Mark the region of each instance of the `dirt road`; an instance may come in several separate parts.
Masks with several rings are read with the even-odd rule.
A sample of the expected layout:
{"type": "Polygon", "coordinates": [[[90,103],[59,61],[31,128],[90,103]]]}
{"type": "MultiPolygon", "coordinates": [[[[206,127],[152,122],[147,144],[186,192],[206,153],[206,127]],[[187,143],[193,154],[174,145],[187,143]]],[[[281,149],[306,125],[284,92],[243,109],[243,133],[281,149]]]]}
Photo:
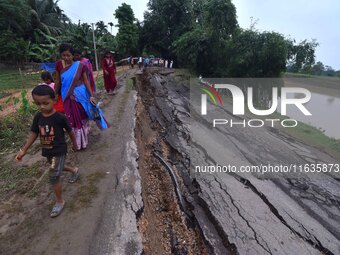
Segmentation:
{"type": "MultiPolygon", "coordinates": [[[[71,186],[64,180],[64,193],[66,205],[62,215],[54,220],[48,217],[53,198],[48,185],[41,190],[41,194],[33,198],[17,196],[11,199],[16,201],[17,207],[6,211],[4,204],[1,208],[5,213],[1,219],[3,230],[0,241],[1,254],[125,254],[125,250],[139,255],[142,249],[141,239],[137,231],[136,214],[141,208],[140,182],[136,163],[137,153],[134,136],[136,92],[126,90],[126,78],[130,73],[121,75],[119,82],[119,88],[117,96],[101,94],[105,115],[111,125],[110,129],[102,132],[93,125],[89,141],[89,145],[86,150],[76,153],[71,153],[68,158],[81,168],[81,181],[71,186]],[[24,215],[19,214],[18,210],[22,210],[24,215]]],[[[37,162],[43,167],[44,163],[39,163],[41,158],[39,153],[35,156],[26,157],[22,162],[23,166],[37,162]]]]}
{"type": "MultiPolygon", "coordinates": [[[[16,197],[17,207],[7,207],[6,216],[0,217],[1,229],[0,246],[1,254],[143,254],[147,255],[184,254],[202,255],[207,254],[340,254],[340,186],[338,174],[299,174],[281,176],[195,172],[195,166],[220,165],[231,165],[239,166],[269,164],[340,163],[338,159],[333,158],[319,150],[300,143],[276,130],[267,128],[259,129],[228,129],[220,127],[214,130],[208,120],[200,117],[196,108],[190,104],[188,78],[185,73],[151,69],[143,73],[135,69],[126,71],[120,78],[118,94],[114,96],[101,94],[105,114],[112,127],[103,133],[93,127],[88,148],[84,151],[68,155],[81,167],[82,177],[79,183],[71,185],[64,180],[64,192],[67,203],[64,213],[54,220],[48,217],[52,199],[52,195],[47,184],[36,198],[16,197]],[[125,81],[134,76],[136,90],[130,90],[125,81]]],[[[228,117],[233,117],[227,107],[217,109],[209,118],[223,114],[228,117]]],[[[23,161],[22,165],[40,162],[36,155],[34,160],[23,161]]]]}

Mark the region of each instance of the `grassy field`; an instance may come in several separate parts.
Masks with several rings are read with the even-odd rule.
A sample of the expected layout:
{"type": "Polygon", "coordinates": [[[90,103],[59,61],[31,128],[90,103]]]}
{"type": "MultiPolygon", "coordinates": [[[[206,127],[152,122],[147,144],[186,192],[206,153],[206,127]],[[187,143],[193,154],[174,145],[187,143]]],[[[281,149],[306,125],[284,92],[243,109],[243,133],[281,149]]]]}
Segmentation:
{"type": "Polygon", "coordinates": [[[8,91],[12,91],[18,89],[25,89],[30,88],[36,85],[41,82],[40,76],[40,72],[29,73],[23,72],[20,73],[18,69],[8,69],[4,70],[0,70],[0,98],[7,95],[8,91]]]}
{"type": "MultiPolygon", "coordinates": [[[[297,126],[293,128],[280,128],[281,131],[287,134],[300,141],[309,145],[320,149],[336,157],[340,157],[340,139],[331,138],[327,136],[319,129],[303,123],[299,121],[297,126]]],[[[278,119],[282,120],[288,118],[287,116],[283,116],[278,113],[274,113],[268,118],[273,119],[278,119]]]]}
{"type": "Polygon", "coordinates": [[[294,77],[292,78],[296,77],[311,78],[318,78],[332,80],[340,80],[340,77],[334,76],[333,77],[331,76],[312,75],[307,74],[295,73],[287,72],[285,73],[284,73],[283,77],[294,77]]]}
{"type": "Polygon", "coordinates": [[[296,78],[294,79],[293,79],[297,86],[299,86],[307,88],[309,87],[319,89],[324,89],[322,88],[340,90],[340,78],[338,77],[319,76],[291,73],[286,73],[282,76],[285,81],[290,79],[292,78],[296,78]]]}
{"type": "Polygon", "coordinates": [[[338,139],[331,138],[325,135],[322,131],[318,129],[308,125],[301,122],[299,122],[298,126],[295,128],[287,128],[286,127],[285,132],[296,138],[309,144],[315,147],[320,148],[325,151],[335,156],[339,156],[340,154],[340,140],[338,139]]]}
{"type": "MultiPolygon", "coordinates": [[[[42,82],[40,78],[41,72],[26,72],[24,71],[20,72],[19,69],[0,69],[0,99],[4,97],[9,95],[13,90],[17,90],[31,88],[38,84],[42,82]]],[[[98,88],[103,90],[103,78],[100,74],[96,82],[98,88]]],[[[123,66],[119,66],[121,67],[117,67],[117,77],[130,67],[123,66]]]]}

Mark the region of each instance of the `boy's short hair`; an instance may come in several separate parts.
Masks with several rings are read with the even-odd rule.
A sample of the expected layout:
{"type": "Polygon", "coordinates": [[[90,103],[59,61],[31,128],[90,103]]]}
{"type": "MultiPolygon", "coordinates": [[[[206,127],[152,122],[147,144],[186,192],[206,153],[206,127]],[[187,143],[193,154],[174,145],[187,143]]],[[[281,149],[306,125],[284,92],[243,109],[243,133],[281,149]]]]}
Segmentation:
{"type": "Polygon", "coordinates": [[[48,79],[52,82],[53,82],[53,78],[50,72],[46,71],[45,71],[41,73],[41,79],[44,80],[48,79]]]}
{"type": "Polygon", "coordinates": [[[43,96],[47,95],[51,97],[49,98],[55,99],[55,94],[54,90],[49,86],[47,85],[42,84],[44,85],[39,85],[35,87],[32,91],[32,96],[37,95],[39,96],[43,96]]]}

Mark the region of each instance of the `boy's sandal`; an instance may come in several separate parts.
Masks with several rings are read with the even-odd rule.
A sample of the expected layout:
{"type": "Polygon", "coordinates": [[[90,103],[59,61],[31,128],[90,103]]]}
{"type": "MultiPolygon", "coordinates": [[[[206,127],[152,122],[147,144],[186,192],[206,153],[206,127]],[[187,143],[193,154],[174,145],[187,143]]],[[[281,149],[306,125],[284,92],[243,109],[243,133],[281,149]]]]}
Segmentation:
{"type": "Polygon", "coordinates": [[[72,173],[68,180],[69,183],[74,183],[78,180],[80,176],[80,171],[78,167],[77,170],[75,173],[72,173]]]}
{"type": "Polygon", "coordinates": [[[61,213],[64,207],[65,203],[65,202],[62,204],[55,204],[50,214],[50,217],[54,218],[55,217],[59,216],[61,213]]]}

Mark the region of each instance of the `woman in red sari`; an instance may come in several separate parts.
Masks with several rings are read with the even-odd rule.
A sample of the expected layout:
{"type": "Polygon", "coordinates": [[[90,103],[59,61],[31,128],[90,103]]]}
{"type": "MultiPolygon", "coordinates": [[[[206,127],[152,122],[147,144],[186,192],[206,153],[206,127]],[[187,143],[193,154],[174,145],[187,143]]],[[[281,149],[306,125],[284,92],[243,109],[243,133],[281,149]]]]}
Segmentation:
{"type": "Polygon", "coordinates": [[[106,51],[105,54],[105,55],[101,62],[101,66],[103,70],[104,80],[104,85],[107,92],[108,93],[116,94],[115,93],[114,89],[115,89],[117,85],[116,75],[115,77],[116,71],[116,69],[115,60],[112,55],[110,51],[106,51]]]}

